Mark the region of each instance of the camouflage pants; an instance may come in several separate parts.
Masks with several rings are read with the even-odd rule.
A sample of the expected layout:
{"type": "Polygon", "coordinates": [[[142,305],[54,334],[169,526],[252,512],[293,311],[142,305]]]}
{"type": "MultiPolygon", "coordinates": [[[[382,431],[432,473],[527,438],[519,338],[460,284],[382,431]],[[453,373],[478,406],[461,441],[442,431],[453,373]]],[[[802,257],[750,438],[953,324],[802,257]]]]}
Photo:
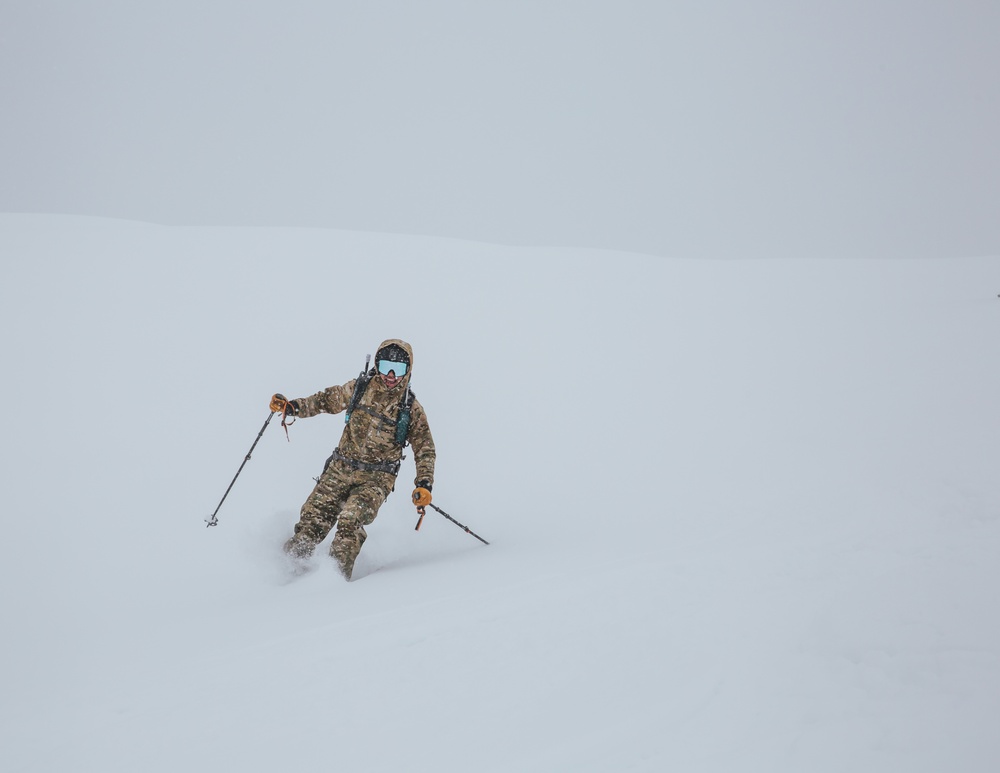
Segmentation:
{"type": "Polygon", "coordinates": [[[284,545],[285,552],[296,558],[308,558],[336,524],[336,532],[330,548],[330,554],[337,562],[345,577],[350,580],[356,559],[367,536],[364,527],[373,522],[381,506],[393,489],[395,477],[389,473],[356,471],[336,460],[329,465],[301,509],[299,522],[294,526],[294,534],[284,545]]]}

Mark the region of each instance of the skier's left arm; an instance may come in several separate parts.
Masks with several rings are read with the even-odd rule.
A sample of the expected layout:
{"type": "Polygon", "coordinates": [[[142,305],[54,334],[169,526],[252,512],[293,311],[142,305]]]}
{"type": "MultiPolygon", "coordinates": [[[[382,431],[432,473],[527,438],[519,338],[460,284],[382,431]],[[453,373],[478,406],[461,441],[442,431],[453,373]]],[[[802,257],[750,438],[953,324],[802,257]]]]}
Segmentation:
{"type": "Polygon", "coordinates": [[[416,486],[430,489],[433,484],[436,458],[436,450],[425,412],[420,404],[415,399],[411,411],[411,425],[409,430],[408,439],[413,450],[414,459],[416,468],[416,476],[414,482],[416,486]]]}

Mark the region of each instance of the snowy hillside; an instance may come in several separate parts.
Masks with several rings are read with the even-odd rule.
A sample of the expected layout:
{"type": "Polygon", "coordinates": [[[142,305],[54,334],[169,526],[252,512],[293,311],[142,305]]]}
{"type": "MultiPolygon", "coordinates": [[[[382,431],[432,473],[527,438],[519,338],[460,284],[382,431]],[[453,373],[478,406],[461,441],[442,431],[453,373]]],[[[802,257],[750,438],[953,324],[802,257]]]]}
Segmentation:
{"type": "Polygon", "coordinates": [[[63,771],[593,771],[988,773],[1000,765],[1000,563],[1000,365],[994,355],[1000,318],[1000,259],[686,261],[620,253],[500,247],[452,240],[304,229],[173,228],[89,218],[0,214],[1,401],[9,416],[2,442],[0,769],[9,773],[63,771]],[[412,459],[373,527],[349,585],[323,559],[308,576],[288,581],[278,551],[344,423],[339,415],[302,420],[285,433],[272,421],[210,530],[204,526],[267,416],[272,392],[299,397],[354,378],[379,340],[401,337],[414,346],[413,386],[428,414],[439,452],[434,502],[489,541],[488,548],[431,511],[419,532],[409,499],[412,459]]]}

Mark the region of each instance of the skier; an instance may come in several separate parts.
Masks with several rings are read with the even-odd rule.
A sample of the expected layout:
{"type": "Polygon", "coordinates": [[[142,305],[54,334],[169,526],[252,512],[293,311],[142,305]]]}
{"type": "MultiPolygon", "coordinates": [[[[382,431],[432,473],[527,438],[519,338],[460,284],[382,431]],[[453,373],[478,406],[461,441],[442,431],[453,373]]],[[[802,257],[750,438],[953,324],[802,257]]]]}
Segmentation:
{"type": "Polygon", "coordinates": [[[415,487],[411,500],[419,507],[430,505],[436,455],[435,448],[425,412],[410,390],[413,356],[411,346],[402,340],[390,339],[379,345],[372,370],[341,386],[333,386],[310,397],[288,400],[278,393],[271,398],[270,410],[305,419],[321,413],[335,414],[347,410],[346,425],[339,444],[327,461],[316,486],[303,505],[293,535],[284,545],[285,552],[296,562],[305,562],[336,524],[336,531],[330,550],[345,578],[350,580],[357,557],[366,538],[365,526],[373,522],[381,506],[393,490],[405,446],[412,445],[416,469],[415,487]]]}

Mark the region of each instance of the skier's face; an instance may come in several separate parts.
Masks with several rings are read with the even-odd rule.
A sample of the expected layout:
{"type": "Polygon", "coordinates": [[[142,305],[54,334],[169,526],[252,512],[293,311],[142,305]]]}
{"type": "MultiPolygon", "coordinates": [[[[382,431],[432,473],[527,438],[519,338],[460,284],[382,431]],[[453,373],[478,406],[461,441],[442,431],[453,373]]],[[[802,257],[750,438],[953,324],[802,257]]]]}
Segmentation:
{"type": "Polygon", "coordinates": [[[390,389],[394,388],[401,380],[400,378],[397,378],[394,371],[390,371],[390,374],[381,374],[381,378],[385,386],[390,389]]]}
{"type": "Polygon", "coordinates": [[[394,388],[402,379],[405,376],[408,366],[405,362],[382,360],[378,362],[378,371],[385,386],[390,389],[394,388]]]}

